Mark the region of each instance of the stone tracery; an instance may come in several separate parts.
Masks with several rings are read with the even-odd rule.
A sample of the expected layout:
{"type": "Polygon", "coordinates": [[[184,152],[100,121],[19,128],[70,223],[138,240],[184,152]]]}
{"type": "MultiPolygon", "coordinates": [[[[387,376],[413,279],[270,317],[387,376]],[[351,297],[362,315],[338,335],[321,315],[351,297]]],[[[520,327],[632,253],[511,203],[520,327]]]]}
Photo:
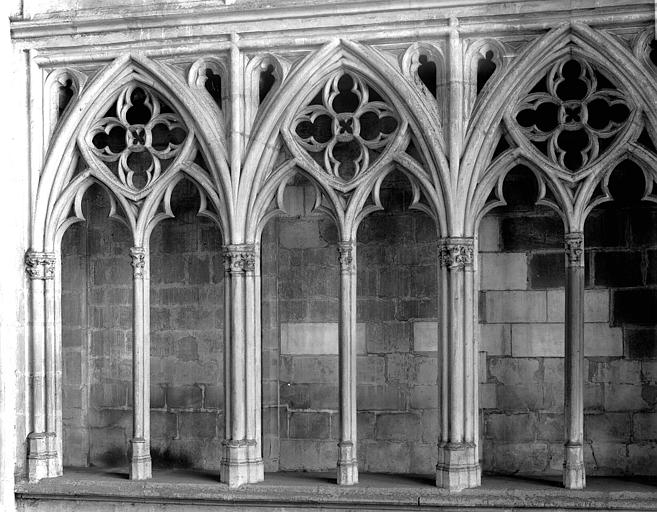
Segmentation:
{"type": "MultiPolygon", "coordinates": [[[[549,71],[544,90],[537,89],[525,98],[514,113],[523,133],[553,165],[572,173],[590,166],[601,158],[610,144],[625,127],[633,109],[628,97],[613,87],[582,58],[562,60],[549,71]]],[[[311,103],[300,110],[291,125],[297,143],[312,156],[322,172],[349,186],[373,168],[378,158],[398,133],[404,120],[391,102],[387,102],[356,73],[341,71],[330,79],[311,103]]],[[[132,85],[123,89],[116,103],[116,110],[94,124],[86,140],[93,154],[112,168],[123,185],[136,192],[141,191],[157,181],[180,151],[189,133],[178,116],[149,87],[132,85]]],[[[465,297],[474,290],[470,274],[477,256],[474,239],[466,233],[459,233],[459,226],[443,234],[445,243],[441,248],[440,262],[445,270],[466,272],[454,272],[453,296],[445,295],[448,302],[462,292],[465,297]]],[[[250,239],[244,244],[243,233],[230,233],[237,241],[226,246],[227,268],[239,279],[256,270],[255,246],[250,239]]],[[[418,80],[435,96],[439,61],[419,52],[412,62],[411,70],[417,85],[418,80]]],[[[214,100],[223,108],[220,80],[208,89],[212,69],[208,67],[196,77],[196,87],[205,86],[214,100]]],[[[451,483],[449,474],[461,455],[452,460],[443,460],[444,482],[447,487],[471,486],[476,478],[451,483]]],[[[357,258],[351,256],[352,240],[340,242],[340,263],[349,271],[357,258]]],[[[227,440],[226,445],[241,457],[237,448],[248,445],[258,449],[257,438],[227,440]]],[[[468,472],[477,473],[474,449],[477,440],[469,439],[467,449],[468,472]]],[[[354,440],[340,442],[345,452],[343,460],[358,469],[350,450],[354,440]]],[[[273,103],[286,82],[267,91],[267,103],[273,103]]],[[[250,458],[232,460],[228,454],[225,465],[250,464],[250,458]]],[[[355,322],[355,307],[346,311],[344,325],[355,322]]],[[[573,260],[582,261],[582,249],[571,244],[566,248],[575,250],[573,260]]],[[[144,269],[143,248],[135,248],[133,254],[143,257],[135,270],[144,269]]],[[[471,313],[468,309],[459,322],[471,328],[471,313]]],[[[456,348],[467,337],[467,333],[453,336],[456,348]]],[[[255,317],[258,308],[239,304],[234,309],[248,306],[248,314],[255,317]]],[[[450,142],[462,134],[457,129],[450,127],[450,142]]],[[[255,294],[248,281],[245,290],[253,303],[255,294]]],[[[493,71],[488,63],[489,68],[482,78],[482,87],[493,71]]],[[[466,423],[473,421],[472,414],[461,411],[466,423]]],[[[246,344],[253,343],[254,332],[248,331],[246,344]]],[[[460,441],[456,439],[448,448],[453,450],[460,441]]],[[[492,63],[492,56],[487,51],[483,56],[492,63]]],[[[439,146],[437,127],[433,143],[439,146]]],[[[348,202],[352,196],[344,194],[340,197],[348,202]]]]}
{"type": "Polygon", "coordinates": [[[302,110],[295,119],[292,128],[297,135],[299,144],[305,149],[310,152],[326,173],[346,182],[353,180],[367,171],[381,150],[389,143],[399,124],[397,115],[385,102],[380,99],[379,95],[354,74],[344,73],[335,76],[327,82],[323,89],[310,104],[302,110]]]}
{"type": "Polygon", "coordinates": [[[631,110],[625,95],[614,87],[588,63],[581,59],[566,59],[555,64],[545,78],[517,107],[516,120],[525,135],[537,149],[559,167],[574,172],[584,168],[600,157],[616,135],[625,127],[631,110]]]}
{"type": "Polygon", "coordinates": [[[132,85],[123,89],[107,115],[93,124],[86,137],[87,144],[93,153],[101,160],[112,166],[115,174],[125,186],[136,192],[152,184],[167,168],[171,161],[179,152],[187,134],[183,124],[177,115],[153,93],[145,87],[132,85]]]}

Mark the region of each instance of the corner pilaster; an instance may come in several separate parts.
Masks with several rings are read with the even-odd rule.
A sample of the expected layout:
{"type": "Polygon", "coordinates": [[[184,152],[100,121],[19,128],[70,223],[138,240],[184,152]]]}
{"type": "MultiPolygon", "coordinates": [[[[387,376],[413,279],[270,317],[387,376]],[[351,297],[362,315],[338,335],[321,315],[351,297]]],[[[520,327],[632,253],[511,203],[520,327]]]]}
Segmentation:
{"type": "Polygon", "coordinates": [[[31,416],[31,431],[28,437],[27,471],[29,480],[34,482],[44,478],[61,475],[57,449],[56,426],[57,417],[56,412],[57,396],[55,368],[56,368],[54,300],[54,285],[56,254],[49,252],[28,251],[25,256],[25,269],[30,281],[30,322],[32,403],[31,416]]]}

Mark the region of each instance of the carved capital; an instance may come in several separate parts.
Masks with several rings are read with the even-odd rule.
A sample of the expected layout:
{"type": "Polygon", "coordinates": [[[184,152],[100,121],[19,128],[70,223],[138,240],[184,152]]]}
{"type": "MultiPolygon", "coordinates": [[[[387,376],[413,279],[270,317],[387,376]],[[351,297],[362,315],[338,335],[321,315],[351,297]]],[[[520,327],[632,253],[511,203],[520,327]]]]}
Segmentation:
{"type": "Polygon", "coordinates": [[[46,280],[54,278],[56,257],[55,259],[55,253],[28,251],[25,256],[25,268],[30,279],[37,279],[46,280]]]}
{"type": "Polygon", "coordinates": [[[235,274],[246,272],[255,272],[256,250],[254,244],[234,244],[224,246],[224,267],[226,271],[235,274]]]}
{"type": "Polygon", "coordinates": [[[348,271],[352,270],[353,263],[353,259],[352,255],[353,251],[353,243],[350,241],[346,242],[338,242],[338,255],[340,266],[342,271],[348,271]]]}
{"type": "Polygon", "coordinates": [[[136,278],[143,278],[146,258],[146,252],[144,248],[140,247],[132,247],[130,250],[130,255],[132,259],[131,264],[133,268],[133,276],[136,278]]]}
{"type": "Polygon", "coordinates": [[[565,243],[566,263],[568,267],[584,267],[584,236],[582,232],[576,232],[574,233],[569,233],[565,235],[565,243]]]}
{"type": "Polygon", "coordinates": [[[440,246],[440,251],[439,256],[441,266],[453,270],[463,270],[472,268],[474,255],[474,238],[462,238],[450,237],[443,240],[440,246]]]}

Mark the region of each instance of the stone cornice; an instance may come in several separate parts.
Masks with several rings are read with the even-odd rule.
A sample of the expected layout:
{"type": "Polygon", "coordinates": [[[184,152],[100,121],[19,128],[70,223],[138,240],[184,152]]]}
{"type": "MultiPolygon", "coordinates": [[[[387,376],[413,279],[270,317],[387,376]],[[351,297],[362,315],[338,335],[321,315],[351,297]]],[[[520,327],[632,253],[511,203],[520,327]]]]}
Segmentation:
{"type": "Polygon", "coordinates": [[[481,32],[516,33],[520,30],[547,30],[570,19],[590,24],[623,23],[641,23],[653,20],[654,8],[653,0],[640,0],[633,2],[626,0],[581,0],[575,10],[570,0],[522,1],[522,14],[518,14],[518,2],[470,0],[376,1],[359,2],[329,1],[307,6],[289,1],[277,2],[273,8],[259,1],[214,7],[198,5],[194,8],[155,8],[151,7],[84,10],[78,13],[65,12],[53,13],[32,19],[14,19],[11,23],[11,37],[21,48],[49,49],[113,47],[122,52],[121,44],[134,44],[133,48],[148,53],[153,41],[166,41],[168,55],[173,49],[171,41],[208,44],[216,51],[229,46],[231,33],[240,34],[239,45],[245,48],[269,48],[290,45],[300,37],[307,39],[308,44],[321,44],[338,36],[360,40],[381,41],[437,37],[449,33],[449,17],[458,17],[461,32],[481,32]],[[141,46],[142,41],[152,42],[141,46]]]}

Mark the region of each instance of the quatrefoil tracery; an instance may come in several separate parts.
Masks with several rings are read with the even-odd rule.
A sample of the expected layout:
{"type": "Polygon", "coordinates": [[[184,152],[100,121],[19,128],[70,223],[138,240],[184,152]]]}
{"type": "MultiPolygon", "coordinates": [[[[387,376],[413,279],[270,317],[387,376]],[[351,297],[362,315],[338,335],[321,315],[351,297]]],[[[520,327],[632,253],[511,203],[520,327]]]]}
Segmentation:
{"type": "Polygon", "coordinates": [[[398,116],[378,95],[356,76],[349,73],[343,73],[337,75],[327,82],[320,94],[309,105],[302,109],[293,121],[292,130],[300,146],[309,152],[325,172],[344,182],[351,181],[367,170],[380,151],[387,146],[394,136],[399,125],[398,116]]]}
{"type": "Polygon", "coordinates": [[[179,117],[152,92],[141,86],[129,85],[121,92],[113,106],[104,117],[93,124],[86,136],[87,147],[101,160],[112,165],[114,172],[124,186],[135,192],[144,189],[160,176],[180,150],[187,135],[187,131],[179,117]]]}
{"type": "Polygon", "coordinates": [[[601,155],[615,137],[627,123],[632,109],[622,93],[584,61],[576,58],[567,58],[554,65],[542,83],[534,89],[539,89],[544,85],[543,89],[529,94],[521,101],[516,110],[515,119],[522,132],[543,154],[559,167],[567,171],[574,172],[578,171],[594,161],[601,155]]]}

